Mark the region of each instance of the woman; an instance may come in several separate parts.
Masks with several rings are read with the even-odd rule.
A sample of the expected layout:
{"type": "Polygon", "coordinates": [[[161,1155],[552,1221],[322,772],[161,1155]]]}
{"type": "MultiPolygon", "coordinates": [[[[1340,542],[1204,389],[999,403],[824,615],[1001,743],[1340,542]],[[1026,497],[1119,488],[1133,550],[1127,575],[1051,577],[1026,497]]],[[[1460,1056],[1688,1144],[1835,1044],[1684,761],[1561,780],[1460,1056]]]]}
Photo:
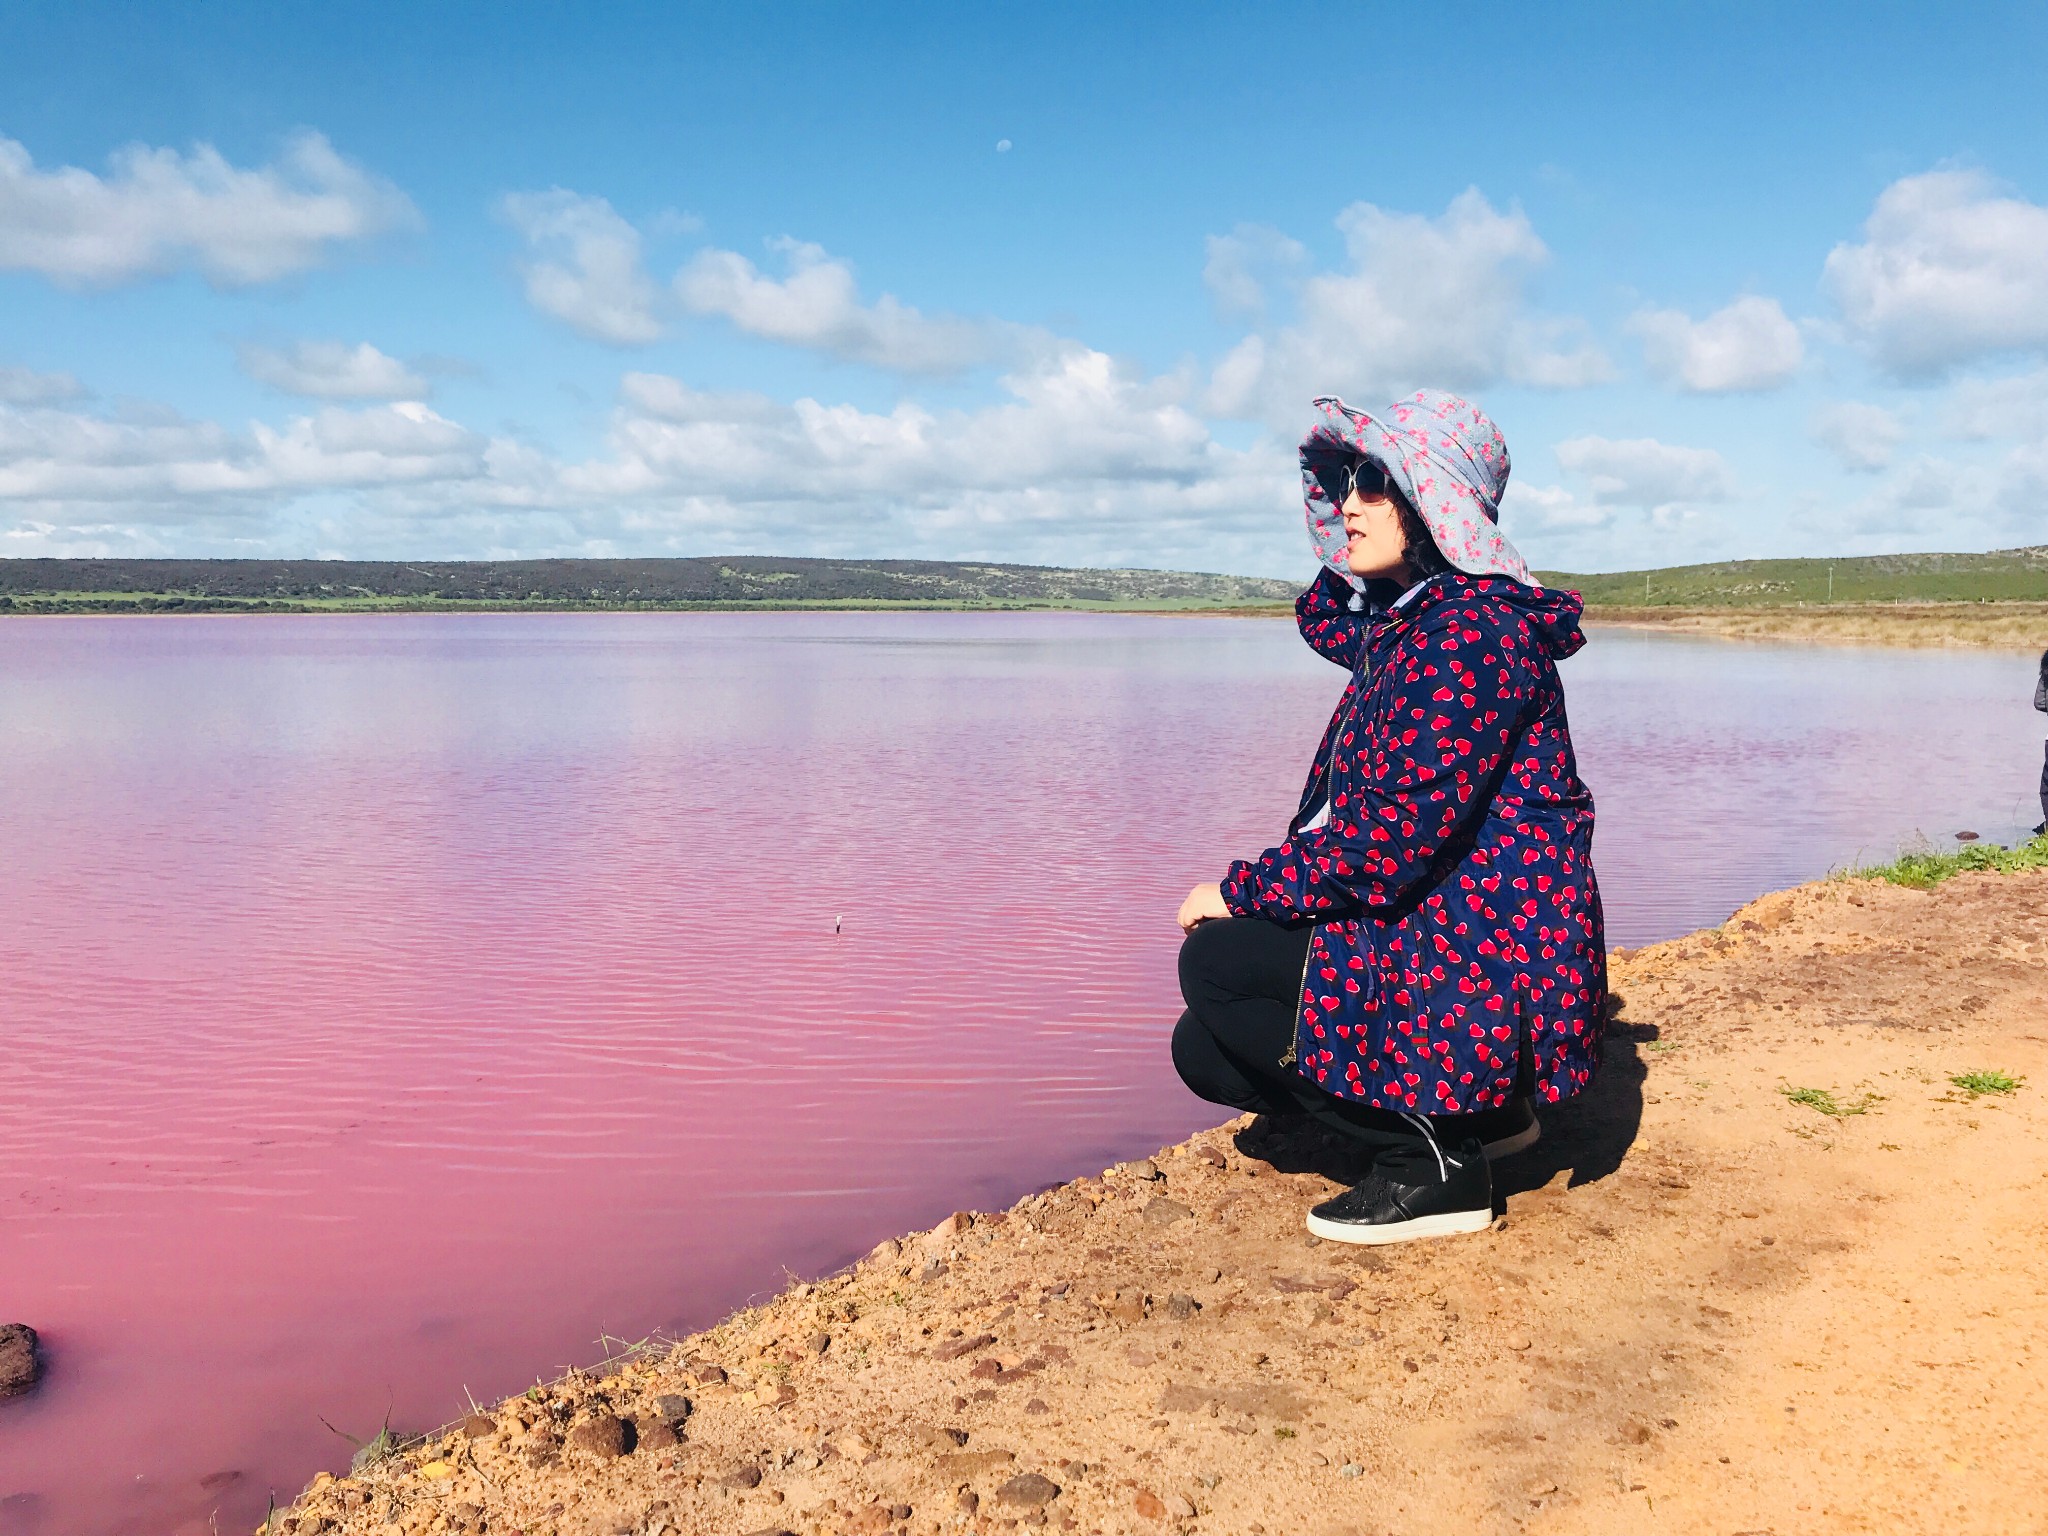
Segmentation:
{"type": "MultiPolygon", "coordinates": [[[[2037,711],[2048,712],[2048,651],[2044,651],[2041,659],[2034,699],[2034,707],[2037,711]]],[[[2048,746],[2044,746],[2044,760],[2039,790],[2043,821],[2033,829],[2036,836],[2048,834],[2048,746]]]]}
{"type": "Polygon", "coordinates": [[[1554,1104],[1586,1088],[1597,1065],[1605,989],[1603,922],[1590,860],[1594,803],[1577,774],[1556,662],[1582,646],[1579,597],[1540,588],[1496,524],[1510,463],[1498,428],[1468,402],[1428,389],[1390,408],[1384,422],[1328,398],[1300,453],[1310,530],[1326,568],[1296,602],[1300,632],[1321,655],[1351,670],[1284,841],[1255,858],[1233,862],[1223,882],[1195,887],[1181,907],[1183,1015],[1173,1035],[1174,1062],[1190,1089],[1214,1102],[1275,1115],[1306,1115],[1377,1150],[1366,1179],[1308,1214],[1312,1234],[1349,1243],[1378,1243],[1483,1229],[1493,1219],[1489,1160],[1531,1145],[1539,1134],[1531,1099],[1554,1104]]]}

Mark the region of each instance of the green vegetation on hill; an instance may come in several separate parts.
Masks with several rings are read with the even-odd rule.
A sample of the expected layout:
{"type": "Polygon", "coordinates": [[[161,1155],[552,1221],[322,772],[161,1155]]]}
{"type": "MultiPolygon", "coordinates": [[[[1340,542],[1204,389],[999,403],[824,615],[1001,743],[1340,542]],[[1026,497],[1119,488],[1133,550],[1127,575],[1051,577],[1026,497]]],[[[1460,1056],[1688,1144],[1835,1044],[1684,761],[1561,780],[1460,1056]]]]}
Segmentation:
{"type": "Polygon", "coordinates": [[[863,561],[732,557],[719,558],[414,561],[0,559],[0,612],[176,612],[474,608],[553,609],[650,609],[826,607],[1067,608],[1186,610],[1265,608],[1291,602],[1297,587],[1286,581],[1182,572],[1083,569],[905,560],[863,561]]]}
{"type": "Polygon", "coordinates": [[[1827,559],[1750,560],[1606,574],[1537,573],[1543,584],[1578,590],[1591,607],[1668,608],[1748,608],[1835,604],[2048,601],[2048,545],[1976,554],[1918,554],[1827,559]]]}

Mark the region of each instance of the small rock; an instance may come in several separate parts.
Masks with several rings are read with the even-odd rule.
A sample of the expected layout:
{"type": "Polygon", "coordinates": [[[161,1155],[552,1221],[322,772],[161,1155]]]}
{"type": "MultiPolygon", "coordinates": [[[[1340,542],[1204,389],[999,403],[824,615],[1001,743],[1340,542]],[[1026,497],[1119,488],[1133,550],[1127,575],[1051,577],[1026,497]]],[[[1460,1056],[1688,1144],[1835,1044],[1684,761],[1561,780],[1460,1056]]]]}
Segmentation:
{"type": "Polygon", "coordinates": [[[933,1349],[933,1358],[940,1361],[951,1361],[984,1348],[997,1342],[994,1335],[986,1333],[945,1341],[933,1349]]]}
{"type": "Polygon", "coordinates": [[[755,1463],[748,1462],[736,1465],[719,1478],[720,1485],[732,1489],[753,1489],[759,1487],[763,1476],[761,1468],[755,1463]]]}
{"type": "Polygon", "coordinates": [[[1313,1465],[1320,1466],[1327,1466],[1329,1463],[1327,1456],[1320,1452],[1310,1452],[1310,1459],[1313,1465]]]}
{"type": "Polygon", "coordinates": [[[1204,1146],[1197,1149],[1196,1155],[1198,1159],[1214,1168],[1221,1169],[1227,1167],[1227,1160],[1224,1154],[1218,1149],[1212,1146],[1204,1146]]]}
{"type": "Polygon", "coordinates": [[[654,1410],[659,1417],[671,1424],[675,1424],[687,1419],[693,1410],[693,1405],[688,1397],[678,1394],[661,1394],[654,1399],[654,1410]]]}
{"type": "Polygon", "coordinates": [[[1184,1293],[1172,1293],[1167,1300],[1167,1308],[1168,1316],[1177,1321],[1188,1321],[1200,1308],[1200,1304],[1191,1296],[1184,1293]]]}
{"type": "Polygon", "coordinates": [[[1184,1520],[1193,1519],[1197,1513],[1196,1505],[1184,1495],[1176,1494],[1167,1500],[1167,1509],[1174,1518],[1184,1520]]]}
{"type": "Polygon", "coordinates": [[[1144,1181],[1155,1181],[1162,1177],[1157,1165],[1151,1159],[1135,1160],[1123,1166],[1128,1175],[1144,1181]]]}
{"type": "Polygon", "coordinates": [[[747,1536],[796,1536],[785,1527],[778,1526],[770,1526],[747,1534],[747,1536]]]}
{"type": "Polygon", "coordinates": [[[570,1448],[588,1453],[605,1460],[610,1460],[626,1453],[631,1447],[626,1423],[613,1414],[600,1411],[570,1430],[567,1442],[570,1448]]]}
{"type": "Polygon", "coordinates": [[[1527,1333],[1516,1333],[1509,1338],[1507,1347],[1517,1352],[1526,1351],[1532,1347],[1534,1341],[1527,1333]]]}
{"type": "Polygon", "coordinates": [[[1049,1479],[1040,1473],[1030,1472],[1014,1476],[999,1486],[996,1496],[1001,1503],[1022,1507],[1037,1508],[1050,1502],[1058,1496],[1060,1488],[1049,1479]]]}
{"type": "Polygon", "coordinates": [[[955,1500],[955,1508],[964,1513],[973,1514],[979,1509],[979,1497],[973,1490],[963,1488],[956,1493],[955,1500]]]}
{"type": "Polygon", "coordinates": [[[643,1415],[635,1420],[636,1448],[642,1450],[657,1451],[673,1449],[682,1439],[671,1421],[656,1415],[643,1415]]]}
{"type": "Polygon", "coordinates": [[[948,1266],[943,1260],[933,1259],[927,1263],[919,1273],[918,1278],[921,1283],[931,1283],[942,1277],[948,1273],[948,1266]]]}
{"type": "Polygon", "coordinates": [[[1169,1225],[1194,1214],[1191,1208],[1184,1203],[1165,1197],[1157,1197],[1148,1202],[1143,1213],[1144,1219],[1150,1224],[1169,1225]]]}
{"type": "Polygon", "coordinates": [[[496,1432],[497,1426],[495,1419],[480,1413],[473,1413],[463,1419],[460,1427],[466,1437],[473,1440],[485,1437],[496,1432]]]}
{"type": "Polygon", "coordinates": [[[1356,1478],[1362,1475],[1363,1467],[1355,1463],[1347,1462],[1339,1468],[1340,1476],[1347,1478],[1356,1478]]]}
{"type": "Polygon", "coordinates": [[[900,1522],[909,1520],[914,1512],[913,1507],[907,1504],[900,1503],[888,1507],[888,1514],[892,1520],[900,1522]]]}
{"type": "Polygon", "coordinates": [[[1525,1487],[1525,1492],[1529,1497],[1537,1498],[1556,1493],[1558,1489],[1557,1482],[1546,1477],[1538,1476],[1529,1480],[1525,1487]]]}
{"type": "Polygon", "coordinates": [[[1621,1438],[1628,1443],[1641,1445],[1649,1442],[1652,1437],[1651,1431],[1647,1426],[1637,1422],[1628,1422],[1622,1427],[1621,1438]]]}
{"type": "Polygon", "coordinates": [[[868,1256],[870,1260],[880,1263],[892,1262],[901,1256],[902,1246],[898,1239],[888,1238],[877,1244],[870,1252],[868,1256]]]}
{"type": "Polygon", "coordinates": [[[966,1444],[970,1438],[967,1431],[953,1427],[941,1427],[919,1422],[913,1422],[906,1426],[906,1433],[917,1443],[939,1450],[951,1450],[966,1444]]]}
{"type": "Polygon", "coordinates": [[[42,1373],[38,1334],[35,1329],[24,1324],[0,1325],[0,1399],[26,1394],[36,1386],[42,1373]]]}
{"type": "Polygon", "coordinates": [[[1141,1517],[1157,1521],[1166,1517],[1166,1506],[1160,1498],[1148,1489],[1139,1489],[1134,1500],[1134,1508],[1141,1517]]]}
{"type": "Polygon", "coordinates": [[[811,1355],[822,1355],[828,1350],[831,1341],[829,1334],[823,1331],[817,1331],[809,1334],[805,1341],[805,1346],[811,1355]]]}
{"type": "Polygon", "coordinates": [[[762,1407],[779,1408],[795,1402],[797,1394],[786,1382],[765,1381],[755,1388],[750,1397],[755,1404],[762,1407]]]}
{"type": "Polygon", "coordinates": [[[1049,1405],[1039,1398],[1035,1397],[1026,1402],[1023,1410],[1026,1414],[1037,1415],[1044,1415],[1050,1412],[1049,1405]]]}
{"type": "Polygon", "coordinates": [[[692,1379],[697,1386],[724,1385],[728,1379],[727,1373],[716,1364],[701,1364],[692,1371],[692,1379]]]}

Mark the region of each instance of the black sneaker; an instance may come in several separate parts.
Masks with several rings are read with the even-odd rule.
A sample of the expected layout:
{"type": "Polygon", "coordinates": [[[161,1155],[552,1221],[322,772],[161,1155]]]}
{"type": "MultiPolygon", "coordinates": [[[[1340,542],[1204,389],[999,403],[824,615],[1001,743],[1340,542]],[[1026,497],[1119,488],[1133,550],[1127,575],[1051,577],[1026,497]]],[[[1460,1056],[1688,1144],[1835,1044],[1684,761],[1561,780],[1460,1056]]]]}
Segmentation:
{"type": "Polygon", "coordinates": [[[1479,1232],[1489,1226],[1493,1218],[1490,1167],[1479,1142],[1468,1138],[1456,1151],[1441,1151],[1429,1143],[1382,1150],[1368,1175],[1353,1188],[1311,1209],[1306,1218],[1308,1232],[1327,1240],[1362,1245],[1385,1244],[1419,1238],[1479,1232]]]}

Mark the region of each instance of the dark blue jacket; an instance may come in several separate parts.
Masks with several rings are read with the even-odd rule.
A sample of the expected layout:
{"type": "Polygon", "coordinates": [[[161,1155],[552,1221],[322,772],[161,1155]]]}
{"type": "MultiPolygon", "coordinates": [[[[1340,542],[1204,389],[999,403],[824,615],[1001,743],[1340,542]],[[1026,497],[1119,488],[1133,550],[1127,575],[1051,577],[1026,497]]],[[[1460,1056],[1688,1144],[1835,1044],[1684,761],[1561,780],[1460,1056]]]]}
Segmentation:
{"type": "Polygon", "coordinates": [[[1602,914],[1590,858],[1595,808],[1576,768],[1556,661],[1583,646],[1578,595],[1454,571],[1432,579],[1398,611],[1349,612],[1349,587],[1326,572],[1296,603],[1302,635],[1322,655],[1354,671],[1326,733],[1289,838],[1255,859],[1232,863],[1222,891],[1233,914],[1314,925],[1297,1020],[1298,1068],[1327,1091],[1388,1109],[1450,1114],[1506,1105],[1522,1078],[1551,1103],[1584,1089],[1598,1062],[1606,977],[1602,914]],[[1327,797],[1327,825],[1298,830],[1327,797]]]}

